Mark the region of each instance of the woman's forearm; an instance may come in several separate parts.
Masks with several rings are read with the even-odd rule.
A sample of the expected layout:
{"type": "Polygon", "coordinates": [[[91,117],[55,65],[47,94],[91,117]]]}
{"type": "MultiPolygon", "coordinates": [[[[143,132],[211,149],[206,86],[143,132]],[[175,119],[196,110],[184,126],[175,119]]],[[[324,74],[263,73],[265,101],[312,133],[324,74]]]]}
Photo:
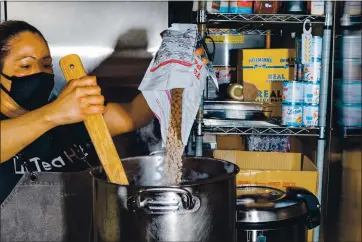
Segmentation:
{"type": "Polygon", "coordinates": [[[38,138],[43,134],[49,130],[55,127],[55,125],[47,115],[48,107],[46,106],[28,113],[13,119],[5,120],[1,121],[1,150],[0,163],[4,162],[8,160],[38,138]]]}
{"type": "Polygon", "coordinates": [[[134,129],[138,129],[143,127],[149,124],[155,117],[154,113],[152,111],[149,107],[147,102],[142,94],[140,94],[131,102],[130,107],[130,111],[131,115],[134,125],[134,129]]]}
{"type": "Polygon", "coordinates": [[[152,111],[149,107],[147,103],[142,94],[139,94],[132,102],[128,104],[124,104],[110,103],[107,106],[107,110],[104,116],[108,128],[112,136],[133,131],[146,125],[150,123],[155,117],[152,111]]]}

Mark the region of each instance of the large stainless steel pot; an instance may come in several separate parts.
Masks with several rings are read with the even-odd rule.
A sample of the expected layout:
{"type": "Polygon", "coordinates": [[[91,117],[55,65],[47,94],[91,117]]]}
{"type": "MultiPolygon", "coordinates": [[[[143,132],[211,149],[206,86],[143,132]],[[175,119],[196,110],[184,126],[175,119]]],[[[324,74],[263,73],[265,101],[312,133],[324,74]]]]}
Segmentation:
{"type": "Polygon", "coordinates": [[[268,187],[251,186],[238,187],[237,202],[237,220],[236,224],[237,232],[237,242],[307,242],[308,239],[307,234],[308,230],[318,226],[320,222],[320,211],[318,199],[310,192],[303,188],[287,187],[285,191],[268,187]]]}
{"type": "Polygon", "coordinates": [[[237,166],[229,162],[208,158],[183,158],[183,183],[178,186],[168,186],[164,184],[164,158],[162,154],[147,156],[121,159],[131,185],[124,186],[107,182],[103,171],[99,169],[92,170],[94,195],[94,224],[95,242],[148,242],[152,241],[217,242],[223,241],[235,242],[235,227],[236,187],[235,177],[239,170],[237,166]]]}

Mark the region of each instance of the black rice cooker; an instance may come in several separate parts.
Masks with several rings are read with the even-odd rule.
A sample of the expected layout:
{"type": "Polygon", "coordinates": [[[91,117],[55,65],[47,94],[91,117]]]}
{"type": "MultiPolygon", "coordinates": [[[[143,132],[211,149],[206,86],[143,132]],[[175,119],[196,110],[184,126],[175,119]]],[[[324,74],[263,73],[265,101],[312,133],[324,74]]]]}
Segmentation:
{"type": "Polygon", "coordinates": [[[257,186],[242,186],[237,188],[237,201],[236,216],[237,242],[307,242],[308,238],[308,230],[312,229],[320,224],[320,205],[316,196],[304,188],[288,187],[284,191],[279,189],[269,187],[257,186]]]}

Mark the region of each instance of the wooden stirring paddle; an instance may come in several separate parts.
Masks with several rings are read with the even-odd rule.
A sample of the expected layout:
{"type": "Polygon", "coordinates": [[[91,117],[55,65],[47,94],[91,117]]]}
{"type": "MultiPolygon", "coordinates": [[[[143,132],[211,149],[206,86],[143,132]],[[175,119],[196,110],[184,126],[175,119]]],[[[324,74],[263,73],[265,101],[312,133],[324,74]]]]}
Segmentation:
{"type": "MultiPolygon", "coordinates": [[[[100,113],[99,115],[94,115],[87,117],[84,122],[92,141],[95,148],[98,156],[102,164],[106,174],[110,182],[125,185],[129,184],[123,167],[110,134],[103,117],[100,113]]],[[[72,54],[64,57],[60,60],[60,66],[64,76],[67,82],[74,79],[80,78],[86,76],[85,70],[81,61],[78,55],[72,54]]]]}

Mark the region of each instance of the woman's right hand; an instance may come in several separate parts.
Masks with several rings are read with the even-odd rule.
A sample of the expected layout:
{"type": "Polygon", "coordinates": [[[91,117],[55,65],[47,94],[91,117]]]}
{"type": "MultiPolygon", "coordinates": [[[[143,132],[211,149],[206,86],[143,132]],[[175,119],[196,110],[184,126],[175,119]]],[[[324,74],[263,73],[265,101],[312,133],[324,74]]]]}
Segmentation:
{"type": "Polygon", "coordinates": [[[90,115],[99,114],[105,113],[104,98],[101,94],[101,88],[97,84],[96,77],[92,76],[87,76],[82,78],[73,80],[65,87],[55,101],[45,106],[46,107],[47,119],[52,122],[55,126],[68,124],[75,123],[83,121],[90,115]]]}

